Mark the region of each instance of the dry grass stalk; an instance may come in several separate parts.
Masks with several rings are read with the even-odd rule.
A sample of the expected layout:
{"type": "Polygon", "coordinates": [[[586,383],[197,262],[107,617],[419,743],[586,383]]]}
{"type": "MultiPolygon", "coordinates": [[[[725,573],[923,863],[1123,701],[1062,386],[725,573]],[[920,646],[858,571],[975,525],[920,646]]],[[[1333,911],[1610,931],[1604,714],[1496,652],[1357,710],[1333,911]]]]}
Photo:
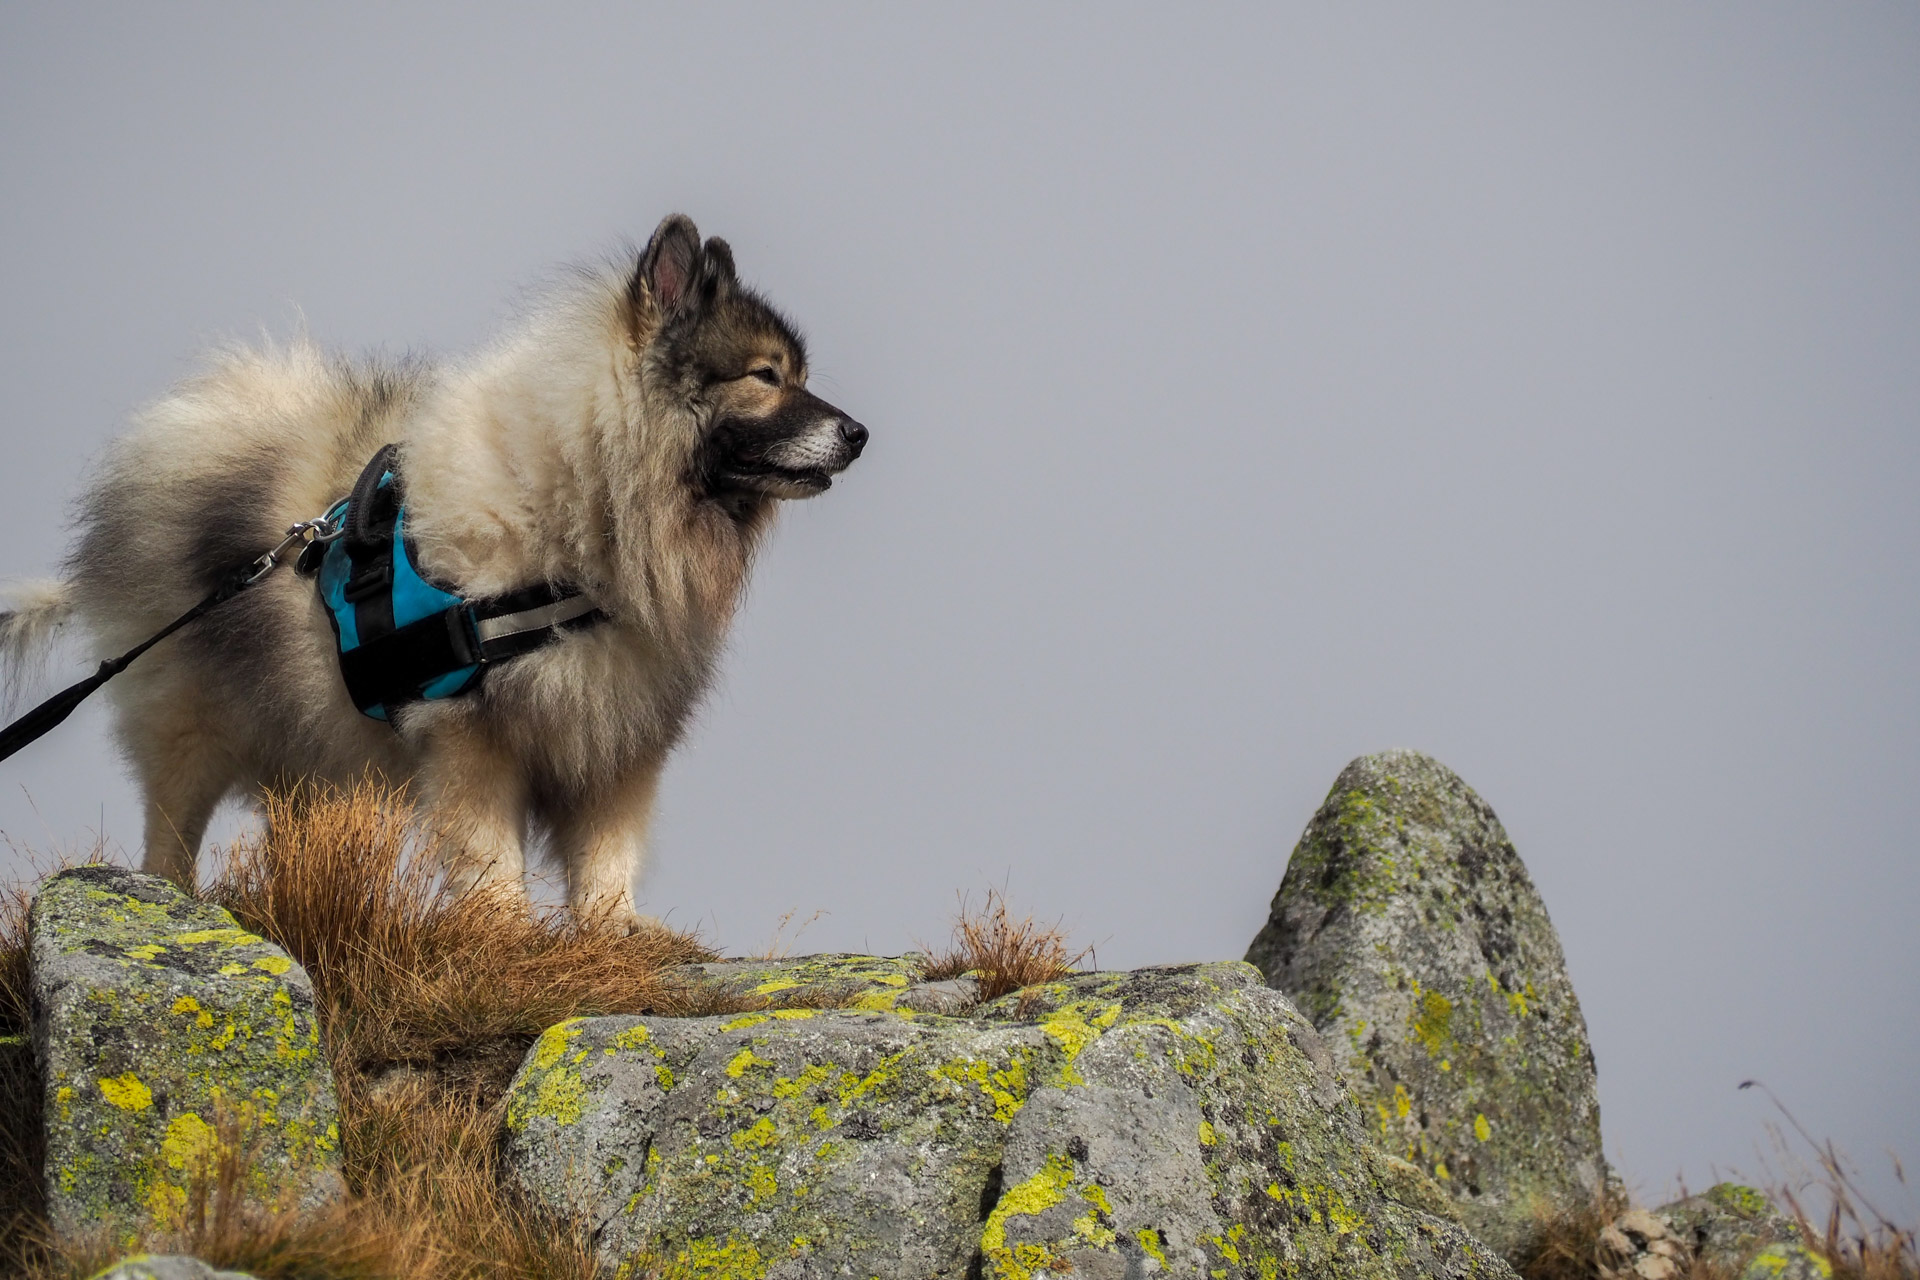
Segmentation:
{"type": "MultiPolygon", "coordinates": [[[[1816,1162],[1811,1175],[1780,1129],[1771,1126],[1775,1149],[1789,1165],[1802,1171],[1795,1184],[1769,1187],[1770,1194],[1798,1223],[1810,1246],[1831,1263],[1835,1280],[1920,1280],[1920,1236],[1914,1228],[1902,1226],[1864,1194],[1854,1177],[1850,1164],[1831,1140],[1816,1140],[1764,1083],[1749,1079],[1738,1087],[1762,1090],[1816,1162]],[[1827,1201],[1825,1216],[1810,1213],[1802,1193],[1811,1186],[1827,1201]]],[[[1893,1166],[1897,1181],[1906,1187],[1905,1170],[1896,1157],[1893,1166]]]]}
{"type": "Polygon", "coordinates": [[[1091,947],[1069,953],[1067,932],[1058,924],[1038,925],[1030,915],[1014,920],[1002,892],[989,887],[983,909],[976,914],[963,896],[948,950],[931,955],[925,977],[934,981],[976,973],[981,984],[980,999],[989,1000],[1019,989],[1056,980],[1071,972],[1091,954],[1091,947]]]}

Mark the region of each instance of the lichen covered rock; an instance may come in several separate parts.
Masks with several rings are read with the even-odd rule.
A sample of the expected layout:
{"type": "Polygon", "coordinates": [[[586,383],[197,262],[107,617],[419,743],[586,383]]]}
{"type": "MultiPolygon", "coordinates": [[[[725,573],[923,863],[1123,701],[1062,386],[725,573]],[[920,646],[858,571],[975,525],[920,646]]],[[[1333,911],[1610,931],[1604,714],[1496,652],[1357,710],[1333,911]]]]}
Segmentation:
{"type": "Polygon", "coordinates": [[[1679,1280],[1691,1266],[1694,1253],[1689,1243],[1674,1232],[1665,1218],[1644,1209],[1636,1208],[1627,1211],[1601,1231],[1595,1250],[1596,1269],[1600,1280],[1679,1280]]]}
{"type": "Polygon", "coordinates": [[[980,983],[971,974],[942,981],[928,981],[926,956],[915,953],[894,957],[847,954],[819,954],[792,958],[760,960],[732,959],[680,966],[667,972],[668,981],[707,989],[744,1002],[791,1007],[836,1006],[872,1010],[910,1009],[921,1012],[962,1013],[976,1001],[980,983]]]}
{"type": "Polygon", "coordinates": [[[1600,1280],[1674,1280],[1704,1271],[1712,1275],[1738,1275],[1767,1245],[1800,1243],[1803,1237],[1798,1225],[1777,1212],[1765,1196],[1752,1188],[1724,1182],[1704,1192],[1652,1210],[1631,1208],[1601,1231],[1594,1256],[1600,1280]]]}
{"type": "Polygon", "coordinates": [[[1529,1246],[1539,1211],[1554,1214],[1589,1207],[1606,1186],[1595,1075],[1585,1024],[1545,907],[1493,810],[1447,767],[1419,752],[1395,751],[1358,758],[1344,770],[1292,854],[1266,923],[1246,957],[1295,1002],[1336,1049],[1341,1066],[1370,1114],[1380,1144],[1426,1171],[1455,1198],[1469,1227],[1512,1258],[1529,1246]]]}
{"type": "Polygon", "coordinates": [[[192,1188],[235,1143],[243,1144],[251,1168],[245,1192],[272,1208],[316,1202],[340,1190],[336,1100],[321,1047],[309,979],[284,951],[241,929],[226,911],[191,899],[165,879],[104,865],[64,871],[43,884],[30,913],[34,1048],[43,1083],[47,1138],[46,1191],[55,1229],[69,1234],[106,1226],[129,1234],[143,1221],[165,1228],[178,1225],[192,1188]]]}
{"type": "Polygon", "coordinates": [[[1722,1271],[1733,1272],[1765,1247],[1776,1243],[1791,1244],[1803,1242],[1799,1225],[1779,1212],[1762,1192],[1739,1184],[1723,1181],[1700,1194],[1670,1203],[1653,1212],[1667,1224],[1673,1236],[1684,1242],[1694,1257],[1722,1271]]]}
{"type": "Polygon", "coordinates": [[[1831,1280],[1834,1274],[1833,1265],[1822,1256],[1800,1243],[1783,1242],[1767,1246],[1754,1257],[1740,1274],[1740,1280],[1831,1280]]]}
{"type": "Polygon", "coordinates": [[[254,1280],[250,1275],[240,1272],[217,1270],[199,1259],[184,1255],[139,1255],[122,1260],[94,1276],[91,1280],[254,1280]]]}
{"type": "Polygon", "coordinates": [[[637,1017],[577,1019],[550,1029],[530,1052],[508,1095],[506,1169],[538,1202],[585,1216],[609,1265],[741,1278],[995,1276],[1018,1280],[1065,1269],[1088,1276],[1511,1277],[1505,1264],[1454,1222],[1418,1206],[1446,1202],[1417,1171],[1381,1155],[1311,1025],[1245,965],[1221,964],[1078,976],[994,1001],[961,1018],[900,1008],[778,1009],[696,1019],[637,1017]]]}

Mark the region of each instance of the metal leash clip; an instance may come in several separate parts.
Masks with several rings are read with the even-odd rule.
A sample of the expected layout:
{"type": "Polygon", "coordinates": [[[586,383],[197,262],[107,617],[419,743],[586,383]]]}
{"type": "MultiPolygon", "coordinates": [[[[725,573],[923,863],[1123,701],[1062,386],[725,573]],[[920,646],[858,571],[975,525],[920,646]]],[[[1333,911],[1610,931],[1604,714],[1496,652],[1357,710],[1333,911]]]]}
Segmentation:
{"type": "Polygon", "coordinates": [[[309,548],[334,541],[344,533],[344,521],[333,521],[324,516],[298,522],[289,527],[286,536],[280,544],[253,561],[240,581],[242,587],[253,585],[274,571],[279,565],[281,556],[297,543],[309,548]]]}

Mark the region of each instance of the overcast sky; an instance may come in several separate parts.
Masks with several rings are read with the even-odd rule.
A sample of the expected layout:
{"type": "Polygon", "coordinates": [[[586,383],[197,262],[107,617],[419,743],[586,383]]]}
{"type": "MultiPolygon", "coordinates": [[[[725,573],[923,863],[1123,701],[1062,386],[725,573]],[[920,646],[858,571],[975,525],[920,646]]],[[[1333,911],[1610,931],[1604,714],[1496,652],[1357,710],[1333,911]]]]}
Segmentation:
{"type": "MultiPolygon", "coordinates": [[[[666,779],[647,906],[731,949],[764,948],[783,913],[814,914],[800,949],[898,949],[943,938],[958,892],[1005,884],[1018,907],[1064,920],[1110,966],[1243,955],[1301,829],[1348,758],[1394,745],[1428,750],[1458,770],[1501,814],[1559,926],[1595,1044],[1609,1153],[1648,1198],[1755,1163],[1769,1111],[1737,1082],[1760,1076],[1895,1202],[1885,1150],[1920,1161],[1920,859],[1916,858],[1920,621],[1920,10],[1909,4],[1189,7],[702,7],[695,16],[637,6],[40,6],[0,7],[0,572],[48,572],[87,461],[210,342],[295,326],[343,348],[462,352],[498,328],[522,289],[683,209],[810,332],[816,389],[872,427],[872,446],[829,495],[791,510],[759,569],[718,689],[666,779]]],[[[0,770],[0,829],[25,847],[138,841],[138,806],[93,707],[0,770]]]]}

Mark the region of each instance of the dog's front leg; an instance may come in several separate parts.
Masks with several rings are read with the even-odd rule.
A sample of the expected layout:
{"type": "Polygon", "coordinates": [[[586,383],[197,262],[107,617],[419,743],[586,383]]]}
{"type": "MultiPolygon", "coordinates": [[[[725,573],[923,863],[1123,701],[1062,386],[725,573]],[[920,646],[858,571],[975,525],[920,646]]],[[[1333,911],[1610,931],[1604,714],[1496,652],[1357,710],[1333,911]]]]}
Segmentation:
{"type": "Polygon", "coordinates": [[[637,919],[632,886],[642,867],[655,797],[665,758],[650,762],[606,791],[553,818],[552,845],[567,870],[569,911],[581,922],[601,922],[620,928],[632,928],[637,919]]]}
{"type": "Polygon", "coordinates": [[[525,905],[524,852],[528,806],[528,785],[521,765],[469,722],[451,720],[428,737],[420,775],[425,822],[450,891],[458,895],[478,890],[507,894],[525,905]]]}

